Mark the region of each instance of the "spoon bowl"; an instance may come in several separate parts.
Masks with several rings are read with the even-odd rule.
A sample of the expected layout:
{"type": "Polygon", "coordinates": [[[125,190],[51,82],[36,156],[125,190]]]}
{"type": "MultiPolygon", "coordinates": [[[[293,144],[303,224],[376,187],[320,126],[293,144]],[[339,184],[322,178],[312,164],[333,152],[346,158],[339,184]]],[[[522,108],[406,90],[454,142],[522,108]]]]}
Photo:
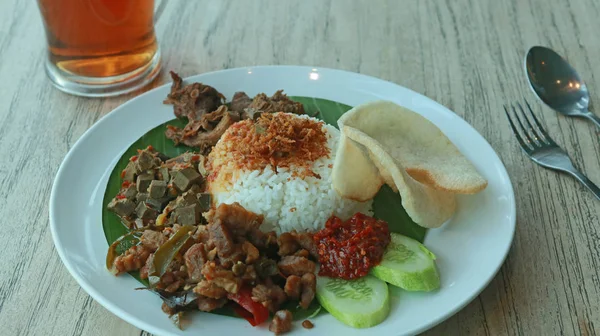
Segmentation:
{"type": "Polygon", "coordinates": [[[558,54],[549,48],[538,46],[534,46],[528,51],[525,61],[525,66],[530,85],[535,93],[543,102],[556,111],[567,116],[585,117],[593,121],[600,128],[600,119],[589,111],[590,99],[589,93],[587,87],[575,69],[563,58],[558,54]]]}

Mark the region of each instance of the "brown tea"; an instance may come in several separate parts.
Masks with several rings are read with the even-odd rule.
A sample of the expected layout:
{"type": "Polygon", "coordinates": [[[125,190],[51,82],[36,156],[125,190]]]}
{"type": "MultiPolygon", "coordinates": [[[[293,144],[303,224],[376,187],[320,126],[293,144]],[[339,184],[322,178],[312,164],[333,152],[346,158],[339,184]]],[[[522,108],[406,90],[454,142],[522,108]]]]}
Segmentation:
{"type": "Polygon", "coordinates": [[[149,63],[157,51],[157,44],[154,32],[153,22],[154,0],[38,0],[45,26],[49,49],[49,60],[59,69],[77,76],[94,77],[108,77],[126,74],[142,67],[149,63]]]}

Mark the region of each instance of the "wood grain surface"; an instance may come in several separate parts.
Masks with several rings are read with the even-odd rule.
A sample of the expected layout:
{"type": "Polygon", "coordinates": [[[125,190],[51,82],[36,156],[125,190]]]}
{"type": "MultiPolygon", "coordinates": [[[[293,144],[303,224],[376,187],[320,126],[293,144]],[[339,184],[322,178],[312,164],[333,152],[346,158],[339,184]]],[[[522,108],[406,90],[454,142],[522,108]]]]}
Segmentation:
{"type": "MultiPolygon", "coordinates": [[[[600,333],[600,203],[573,178],[540,168],[523,155],[510,132],[501,106],[528,99],[554,138],[592,180],[600,183],[600,143],[597,129],[586,121],[561,117],[536,101],[527,85],[523,67],[524,54],[531,45],[547,45],[568,58],[582,74],[589,87],[594,102],[600,102],[600,2],[596,0],[397,0],[231,1],[171,0],[156,27],[166,69],[174,69],[184,76],[233,67],[274,64],[310,65],[343,69],[382,78],[413,89],[447,106],[472,124],[492,145],[507,167],[516,192],[518,224],[513,246],[503,267],[482,294],[454,316],[424,334],[429,335],[595,335],[600,333]]],[[[111,99],[88,99],[66,95],[53,88],[44,73],[45,37],[36,2],[25,0],[1,0],[0,5],[0,216],[2,225],[0,237],[0,335],[146,335],[106,310],[83,291],[63,266],[54,248],[49,228],[48,203],[53,178],[67,151],[96,120],[141,92],[111,99]]],[[[169,81],[165,71],[144,91],[169,81]]]]}

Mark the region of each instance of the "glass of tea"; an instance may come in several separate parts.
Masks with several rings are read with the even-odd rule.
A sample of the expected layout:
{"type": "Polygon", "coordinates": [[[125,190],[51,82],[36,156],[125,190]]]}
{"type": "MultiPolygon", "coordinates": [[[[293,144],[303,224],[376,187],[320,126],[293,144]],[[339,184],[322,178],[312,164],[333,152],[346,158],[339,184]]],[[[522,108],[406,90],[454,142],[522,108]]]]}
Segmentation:
{"type": "Polygon", "coordinates": [[[76,95],[94,97],[104,97],[127,93],[146,85],[154,79],[160,70],[160,53],[154,30],[154,23],[166,5],[166,1],[162,0],[155,13],[154,0],[37,0],[43,18],[48,45],[48,55],[46,63],[46,73],[54,85],[62,91],[76,95]]]}

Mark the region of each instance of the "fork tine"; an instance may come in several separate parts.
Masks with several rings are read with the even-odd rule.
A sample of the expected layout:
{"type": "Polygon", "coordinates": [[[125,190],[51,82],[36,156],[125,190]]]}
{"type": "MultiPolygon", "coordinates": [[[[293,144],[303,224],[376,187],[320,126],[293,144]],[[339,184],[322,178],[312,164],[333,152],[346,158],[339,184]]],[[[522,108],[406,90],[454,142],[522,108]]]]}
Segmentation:
{"type": "Polygon", "coordinates": [[[526,139],[529,146],[529,147],[533,149],[536,148],[536,144],[539,148],[539,144],[537,141],[535,142],[532,140],[528,132],[526,127],[523,124],[519,115],[514,106],[515,105],[511,105],[511,108],[513,112],[513,114],[518,123],[523,134],[526,139]]]}
{"type": "Polygon", "coordinates": [[[521,104],[517,101],[517,105],[521,113],[522,118],[526,120],[525,121],[528,127],[528,133],[532,135],[533,140],[537,146],[542,146],[542,143],[545,143],[544,139],[540,136],[539,132],[534,128],[529,119],[524,109],[521,104]]]}
{"type": "Polygon", "coordinates": [[[549,144],[556,144],[553,140],[545,130],[533,112],[531,107],[527,101],[525,99],[525,103],[529,111],[529,113],[541,134],[549,144]]]}
{"type": "Polygon", "coordinates": [[[504,109],[510,125],[516,138],[517,138],[518,142],[524,151],[528,152],[532,149],[529,145],[524,142],[521,136],[517,130],[514,124],[506,105],[503,105],[504,109]]]}

